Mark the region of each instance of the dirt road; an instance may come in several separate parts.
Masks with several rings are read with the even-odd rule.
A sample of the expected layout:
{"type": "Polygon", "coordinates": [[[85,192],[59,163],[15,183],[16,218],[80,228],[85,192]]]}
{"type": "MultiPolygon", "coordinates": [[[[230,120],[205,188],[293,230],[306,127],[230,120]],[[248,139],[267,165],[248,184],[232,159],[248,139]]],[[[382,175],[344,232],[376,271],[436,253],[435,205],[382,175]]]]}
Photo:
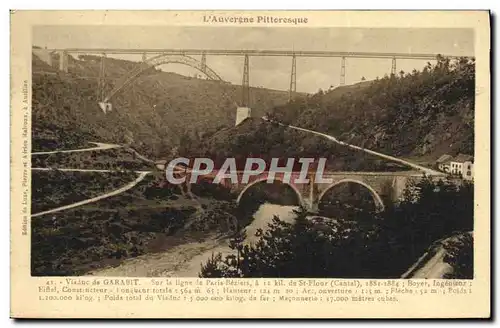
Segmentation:
{"type": "MultiPolygon", "coordinates": [[[[374,151],[354,145],[338,140],[336,137],[320,132],[302,128],[296,126],[283,124],[278,122],[278,124],[284,126],[297,130],[317,135],[327,139],[341,145],[354,149],[362,151],[366,153],[386,159],[395,162],[408,166],[423,172],[428,175],[435,176],[444,176],[443,172],[436,171],[426,167],[410,162],[406,160],[374,151]]],[[[265,118],[261,118],[265,121],[272,122],[265,118]]]]}
{"type": "Polygon", "coordinates": [[[140,172],[138,178],[124,186],[120,188],[105,194],[100,195],[86,200],[63,206],[53,209],[37,213],[31,215],[32,218],[48,214],[65,210],[84,205],[91,203],[110,197],[115,196],[124,192],[132,188],[144,179],[150,172],[140,172]]]}
{"type": "Polygon", "coordinates": [[[84,148],[79,149],[61,150],[50,151],[40,152],[32,152],[31,155],[46,155],[59,153],[63,153],[84,152],[91,151],[104,150],[118,148],[122,148],[122,145],[105,143],[93,142],[88,142],[96,145],[96,147],[84,148]]]}

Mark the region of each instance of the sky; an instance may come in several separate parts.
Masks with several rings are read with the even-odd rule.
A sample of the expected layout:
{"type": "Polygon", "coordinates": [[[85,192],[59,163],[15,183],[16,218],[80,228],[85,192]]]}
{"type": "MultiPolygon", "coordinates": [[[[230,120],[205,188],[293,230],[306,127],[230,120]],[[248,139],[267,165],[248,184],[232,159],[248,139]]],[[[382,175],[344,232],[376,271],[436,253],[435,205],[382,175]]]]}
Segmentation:
{"type": "MultiPolygon", "coordinates": [[[[180,49],[184,48],[207,49],[326,51],[424,53],[466,56],[474,56],[474,38],[472,29],[388,28],[337,28],[239,27],[133,26],[36,26],[33,30],[33,45],[50,48],[159,48],[180,49]]],[[[320,89],[338,86],[340,82],[341,58],[305,58],[297,57],[297,91],[314,93],[320,89]]],[[[292,57],[250,57],[250,85],[283,90],[289,90],[292,57]]],[[[360,82],[362,77],[371,80],[391,73],[391,59],[364,59],[346,58],[346,85],[360,82]]],[[[243,57],[217,56],[207,56],[207,64],[225,80],[235,84],[241,84],[243,69],[243,57]]],[[[403,60],[397,59],[397,71],[409,71],[422,69],[427,60],[403,60]]],[[[162,71],[169,71],[191,76],[198,73],[195,69],[179,64],[160,65],[162,71]]],[[[112,57],[140,61],[142,55],[117,55],[112,57]]]]}

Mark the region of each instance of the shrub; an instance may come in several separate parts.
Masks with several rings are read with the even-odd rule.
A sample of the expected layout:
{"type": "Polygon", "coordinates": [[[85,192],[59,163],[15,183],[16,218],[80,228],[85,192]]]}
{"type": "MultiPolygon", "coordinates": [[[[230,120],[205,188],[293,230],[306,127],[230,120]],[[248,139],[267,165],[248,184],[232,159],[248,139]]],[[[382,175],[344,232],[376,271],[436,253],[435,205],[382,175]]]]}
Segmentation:
{"type": "MultiPolygon", "coordinates": [[[[457,186],[450,181],[433,182],[428,178],[409,186],[401,203],[379,215],[373,214],[372,220],[334,220],[317,217],[311,217],[302,209],[296,212],[297,216],[294,224],[286,223],[275,216],[267,231],[259,230],[257,233],[260,237],[255,244],[247,244],[241,234],[232,240],[230,246],[234,254],[223,256],[219,254],[214,256],[202,266],[200,277],[325,277],[348,278],[399,278],[422,254],[432,242],[459,231],[469,231],[473,225],[473,187],[469,184],[457,186]]],[[[458,268],[456,276],[466,277],[471,275],[472,269],[471,237],[461,237],[461,243],[466,245],[459,251],[456,245],[450,243],[450,254],[446,259],[458,268]]]]}
{"type": "Polygon", "coordinates": [[[447,252],[444,259],[444,262],[452,266],[453,272],[446,275],[445,278],[460,279],[473,279],[473,260],[474,256],[473,249],[473,236],[469,233],[463,233],[454,238],[452,238],[445,243],[444,247],[447,252]]]}

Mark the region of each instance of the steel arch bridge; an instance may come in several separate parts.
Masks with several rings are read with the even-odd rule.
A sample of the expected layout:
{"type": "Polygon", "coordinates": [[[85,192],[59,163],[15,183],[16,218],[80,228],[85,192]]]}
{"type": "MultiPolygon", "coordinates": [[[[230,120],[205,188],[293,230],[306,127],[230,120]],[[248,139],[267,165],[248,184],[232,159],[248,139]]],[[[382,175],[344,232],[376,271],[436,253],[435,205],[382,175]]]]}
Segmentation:
{"type": "MultiPolygon", "coordinates": [[[[97,99],[104,100],[98,103],[106,114],[106,108],[112,105],[107,101],[124,87],[129,84],[144,70],[152,66],[169,63],[178,63],[193,67],[201,72],[211,80],[222,80],[213,70],[206,66],[206,56],[231,56],[244,57],[241,104],[242,107],[250,107],[249,94],[250,90],[249,81],[249,61],[250,57],[272,56],[277,57],[292,57],[289,94],[289,101],[296,96],[297,76],[297,57],[314,58],[339,58],[341,66],[340,71],[340,87],[346,84],[347,58],[364,58],[387,59],[392,60],[390,75],[396,75],[397,71],[396,61],[409,59],[424,60],[438,60],[439,56],[457,59],[462,57],[474,59],[474,55],[462,55],[427,53],[420,53],[360,52],[303,50],[299,51],[291,50],[270,50],[262,49],[256,50],[232,49],[170,49],[166,48],[146,49],[81,48],[60,48],[46,49],[34,49],[47,57],[46,53],[58,53],[60,57],[59,64],[59,70],[68,73],[68,54],[98,54],[102,56],[97,99]],[[103,87],[106,83],[104,58],[110,54],[117,55],[142,55],[142,63],[135,69],[130,72],[122,79],[118,81],[115,88],[106,94],[103,87]],[[190,56],[201,56],[201,61],[197,60],[190,56]],[[157,56],[149,59],[145,59],[149,55],[157,56]]],[[[52,66],[52,59],[48,58],[47,62],[52,66]]]]}
{"type": "Polygon", "coordinates": [[[108,92],[104,98],[103,102],[106,103],[116,94],[124,88],[135,81],[141,73],[153,67],[166,64],[182,64],[196,69],[205,75],[208,79],[218,81],[223,81],[221,77],[212,69],[206,65],[204,58],[200,61],[192,57],[185,55],[165,54],[161,54],[154,57],[147,59],[130,71],[118,81],[110,92],[108,92]]]}

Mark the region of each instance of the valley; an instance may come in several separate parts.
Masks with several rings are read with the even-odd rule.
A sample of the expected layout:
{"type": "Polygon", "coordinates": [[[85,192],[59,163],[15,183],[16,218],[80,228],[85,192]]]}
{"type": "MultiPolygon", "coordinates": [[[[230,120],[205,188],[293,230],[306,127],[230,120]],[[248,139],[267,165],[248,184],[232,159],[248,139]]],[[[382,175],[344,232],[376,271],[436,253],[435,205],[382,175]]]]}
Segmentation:
{"type": "MultiPolygon", "coordinates": [[[[464,203],[454,209],[436,209],[444,224],[432,233],[414,236],[408,226],[423,232],[434,229],[426,217],[431,215],[423,210],[421,223],[412,219],[417,207],[406,193],[383,213],[377,213],[374,191],[353,180],[340,181],[346,185],[321,194],[320,212],[308,210],[304,213],[287,186],[254,188],[246,200],[233,190],[199,184],[189,186],[169,184],[157,163],[181,156],[190,158],[205,157],[219,163],[230,157],[239,161],[256,156],[270,162],[271,158],[323,157],[327,162],[327,169],[333,172],[367,172],[380,175],[418,170],[432,176],[445,176],[433,164],[443,151],[473,153],[474,84],[474,62],[465,58],[453,62],[439,57],[436,65],[411,72],[310,94],[299,94],[289,102],[288,92],[250,87],[252,116],[234,127],[236,101],[241,91],[241,86],[164,72],[151,66],[113,100],[113,110],[105,113],[99,108],[96,79],[101,59],[97,56],[69,57],[69,73],[56,72],[34,55],[33,59],[32,166],[32,275],[171,276],[269,276],[285,274],[329,274],[342,277],[362,276],[399,277],[420,255],[434,239],[450,233],[454,229],[470,230],[468,185],[442,184],[440,188],[446,195],[424,194],[429,197],[459,197],[464,203]],[[374,258],[388,265],[383,269],[368,265],[362,270],[360,261],[345,269],[334,268],[327,256],[343,261],[359,255],[360,260],[374,258]],[[304,249],[316,252],[329,262],[295,272],[290,259],[309,261],[304,249]],[[244,251],[247,268],[234,261],[234,252],[244,251]],[[272,261],[260,259],[259,254],[276,254],[272,261]],[[397,250],[388,250],[383,242],[401,245],[397,250]],[[335,240],[320,250],[314,250],[326,240],[335,240]],[[451,220],[446,216],[459,210],[464,212],[451,220]],[[390,254],[398,260],[390,264],[384,254],[390,254]],[[267,267],[273,260],[285,264],[267,267]],[[371,245],[368,251],[358,245],[371,245]],[[413,240],[411,248],[405,240],[413,240]],[[239,236],[246,228],[246,237],[239,236]]],[[[107,58],[109,74],[107,89],[113,89],[113,80],[134,68],[135,62],[107,58]]],[[[439,181],[425,180],[415,188],[422,193],[439,181]]],[[[393,188],[394,183],[381,191],[393,188]]]]}

